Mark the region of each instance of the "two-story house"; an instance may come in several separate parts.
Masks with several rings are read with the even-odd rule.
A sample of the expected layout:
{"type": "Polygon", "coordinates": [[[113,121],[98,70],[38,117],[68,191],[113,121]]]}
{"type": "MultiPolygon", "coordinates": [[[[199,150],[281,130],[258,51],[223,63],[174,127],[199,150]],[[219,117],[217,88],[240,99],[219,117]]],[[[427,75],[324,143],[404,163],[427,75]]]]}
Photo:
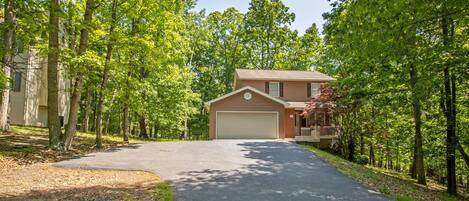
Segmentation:
{"type": "Polygon", "coordinates": [[[301,115],[307,103],[320,92],[319,88],[321,83],[332,81],[334,78],[315,71],[291,71],[269,70],[254,70],[236,69],[234,77],[234,91],[207,102],[206,105],[209,112],[209,139],[275,139],[292,138],[303,141],[311,141],[320,142],[320,132],[312,132],[313,125],[308,118],[301,115]]]}

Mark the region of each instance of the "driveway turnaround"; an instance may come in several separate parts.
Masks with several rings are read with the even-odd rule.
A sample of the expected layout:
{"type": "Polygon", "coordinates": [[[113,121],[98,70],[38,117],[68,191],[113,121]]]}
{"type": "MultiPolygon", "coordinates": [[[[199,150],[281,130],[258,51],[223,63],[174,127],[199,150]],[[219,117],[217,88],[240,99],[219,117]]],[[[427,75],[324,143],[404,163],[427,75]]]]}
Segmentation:
{"type": "Polygon", "coordinates": [[[95,153],[79,158],[60,162],[55,165],[62,167],[75,168],[137,170],[151,171],[160,176],[175,188],[176,201],[218,201],[223,200],[238,201],[299,201],[322,200],[388,200],[385,197],[364,187],[341,173],[307,150],[296,144],[279,140],[217,140],[215,141],[172,142],[145,143],[106,152],[95,153]]]}

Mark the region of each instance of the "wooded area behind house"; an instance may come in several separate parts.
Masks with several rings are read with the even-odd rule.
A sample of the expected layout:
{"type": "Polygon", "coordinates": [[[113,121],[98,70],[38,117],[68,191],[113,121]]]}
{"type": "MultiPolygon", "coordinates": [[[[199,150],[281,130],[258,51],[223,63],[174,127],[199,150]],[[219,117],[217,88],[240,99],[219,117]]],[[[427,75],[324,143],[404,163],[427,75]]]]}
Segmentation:
{"type": "Polygon", "coordinates": [[[102,135],[121,135],[126,143],[130,135],[154,138],[207,139],[208,115],[203,103],[232,91],[233,73],[236,68],[291,70],[317,70],[337,78],[330,88],[323,88],[322,96],[311,101],[324,103],[333,115],[340,134],[339,142],[331,150],[352,161],[408,173],[424,186],[429,178],[446,185],[450,194],[457,194],[457,187],[469,187],[469,158],[466,152],[469,148],[469,5],[466,0],[398,0],[394,1],[378,0],[367,1],[351,0],[332,1],[333,11],[323,14],[326,21],[322,35],[314,24],[303,34],[289,28],[296,16],[281,1],[252,0],[246,14],[231,7],[222,12],[193,12],[196,0],[162,0],[156,1],[126,0],[4,0],[1,15],[1,46],[2,70],[0,74],[0,131],[8,130],[9,94],[14,83],[11,73],[23,71],[14,58],[37,49],[42,57],[47,58],[47,105],[50,149],[71,150],[77,129],[96,133],[96,148],[102,147],[102,135]],[[58,101],[58,79],[62,75],[69,81],[70,106],[65,129],[61,129],[58,107],[62,103],[58,101]]]}

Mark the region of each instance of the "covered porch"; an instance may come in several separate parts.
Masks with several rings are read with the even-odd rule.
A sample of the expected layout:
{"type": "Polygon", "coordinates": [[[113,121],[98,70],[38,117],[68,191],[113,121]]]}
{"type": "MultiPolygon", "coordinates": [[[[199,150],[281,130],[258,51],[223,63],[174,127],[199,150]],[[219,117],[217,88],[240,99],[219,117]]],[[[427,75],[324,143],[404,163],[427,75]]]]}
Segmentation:
{"type": "Polygon", "coordinates": [[[303,110],[295,110],[294,116],[295,120],[294,119],[295,137],[295,141],[310,142],[319,142],[322,140],[333,140],[337,139],[337,129],[333,122],[333,116],[325,112],[316,112],[308,116],[302,115],[303,110]]]}

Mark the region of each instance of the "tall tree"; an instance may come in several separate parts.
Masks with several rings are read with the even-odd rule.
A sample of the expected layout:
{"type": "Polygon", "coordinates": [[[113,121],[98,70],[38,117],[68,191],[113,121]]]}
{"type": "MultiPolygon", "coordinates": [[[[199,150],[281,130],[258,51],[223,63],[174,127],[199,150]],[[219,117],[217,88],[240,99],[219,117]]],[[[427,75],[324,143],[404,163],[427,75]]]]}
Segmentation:
{"type": "Polygon", "coordinates": [[[284,5],[282,1],[264,0],[252,0],[248,11],[246,14],[244,27],[245,31],[244,37],[247,42],[246,45],[248,46],[251,60],[250,61],[250,67],[260,69],[275,69],[277,65],[276,62],[278,62],[282,59],[281,55],[286,41],[288,41],[287,37],[290,30],[288,26],[295,18],[295,14],[289,11],[289,8],[284,5]]]}
{"type": "Polygon", "coordinates": [[[59,64],[58,66],[60,52],[59,39],[59,18],[61,10],[60,7],[60,0],[53,0],[50,2],[49,19],[49,47],[47,69],[48,93],[48,97],[47,101],[48,105],[48,116],[49,138],[49,146],[52,148],[60,148],[61,144],[60,140],[62,133],[60,125],[59,116],[59,108],[58,93],[59,89],[58,82],[58,72],[59,64]]]}
{"type": "Polygon", "coordinates": [[[9,101],[10,92],[8,79],[10,78],[11,70],[13,66],[13,60],[15,53],[14,42],[15,44],[16,17],[14,12],[15,0],[4,0],[4,10],[5,18],[3,24],[4,25],[2,61],[2,67],[0,75],[1,80],[5,80],[7,82],[1,82],[2,85],[0,93],[0,132],[5,132],[8,128],[8,119],[10,100],[9,101]]]}
{"type": "MultiPolygon", "coordinates": [[[[456,111],[455,96],[456,92],[455,85],[452,85],[452,82],[455,82],[454,78],[451,74],[449,65],[443,66],[445,100],[446,106],[445,105],[446,127],[446,131],[447,135],[446,140],[446,159],[447,177],[448,181],[447,186],[447,192],[454,195],[457,194],[456,173],[456,159],[455,155],[457,145],[456,136],[456,111]]],[[[451,35],[449,28],[453,23],[451,17],[444,16],[441,21],[443,44],[445,46],[449,46],[451,35]]],[[[447,16],[446,4],[443,4],[443,14],[447,16]]],[[[451,32],[455,32],[452,29],[451,32]]]]}
{"type": "MultiPolygon", "coordinates": [[[[80,98],[84,80],[84,74],[79,72],[77,76],[73,82],[73,87],[70,105],[69,115],[68,122],[65,133],[64,144],[65,149],[68,150],[71,148],[72,142],[76,132],[76,128],[78,117],[78,112],[80,104],[80,98]]],[[[82,56],[87,50],[90,30],[90,26],[92,21],[93,12],[95,8],[95,0],[86,0],[86,6],[84,14],[83,27],[80,33],[80,41],[77,53],[78,56],[82,56]]]]}
{"type": "MultiPolygon", "coordinates": [[[[96,128],[95,133],[96,131],[96,145],[99,149],[102,145],[102,115],[104,108],[104,97],[105,95],[104,90],[106,90],[109,75],[111,58],[112,58],[113,51],[115,40],[115,30],[117,22],[117,12],[118,0],[113,0],[111,4],[111,18],[109,27],[108,40],[106,47],[106,55],[104,67],[102,74],[102,77],[98,92],[98,104],[97,106],[95,126],[96,128]]],[[[128,143],[128,137],[123,141],[128,143]]]]}

